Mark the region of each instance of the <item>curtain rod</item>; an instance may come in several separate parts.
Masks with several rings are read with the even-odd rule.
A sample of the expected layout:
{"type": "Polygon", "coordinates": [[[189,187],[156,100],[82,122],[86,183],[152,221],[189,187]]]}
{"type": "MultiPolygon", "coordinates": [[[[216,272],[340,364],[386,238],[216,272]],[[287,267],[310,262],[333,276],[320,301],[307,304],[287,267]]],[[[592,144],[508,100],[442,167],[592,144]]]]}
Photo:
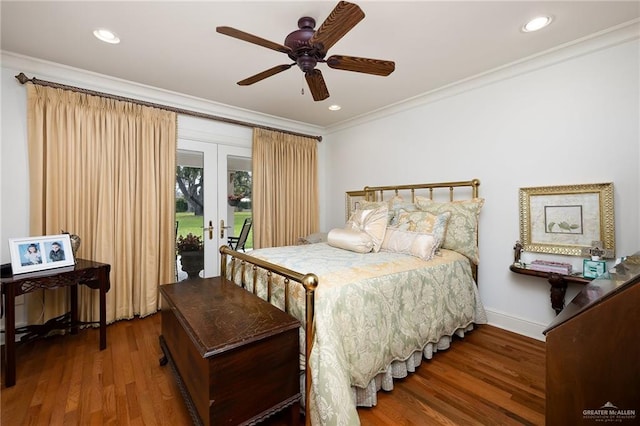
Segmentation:
{"type": "Polygon", "coordinates": [[[280,132],[296,136],[300,136],[314,139],[321,143],[322,136],[311,135],[260,125],[248,122],[218,116],[169,106],[139,100],[91,90],[38,79],[34,77],[30,79],[23,73],[21,72],[14,77],[22,84],[29,82],[38,85],[68,90],[72,91],[106,98],[121,101],[129,102],[144,106],[152,107],[177,113],[207,119],[248,127],[280,132]]]}

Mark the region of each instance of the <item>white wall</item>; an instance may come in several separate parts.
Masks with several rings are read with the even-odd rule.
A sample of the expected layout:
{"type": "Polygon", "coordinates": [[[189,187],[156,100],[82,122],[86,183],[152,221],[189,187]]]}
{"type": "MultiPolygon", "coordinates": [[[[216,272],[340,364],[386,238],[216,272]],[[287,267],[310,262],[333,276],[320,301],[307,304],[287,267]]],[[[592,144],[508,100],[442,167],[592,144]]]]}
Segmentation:
{"type": "MultiPolygon", "coordinates": [[[[438,92],[413,101],[410,108],[405,105],[332,129],[327,136],[329,173],[328,194],[332,194],[327,219],[331,228],[344,223],[344,191],[360,189],[365,186],[480,179],[480,194],[486,201],[480,218],[480,245],[479,288],[492,324],[543,340],[541,332],[555,315],[550,305],[548,284],[542,279],[516,275],[508,269],[513,260],[513,245],[519,238],[519,187],[614,182],[617,256],[627,255],[640,250],[639,207],[640,201],[639,64],[638,26],[633,29],[586,42],[438,92]]],[[[567,303],[580,288],[572,285],[567,294],[567,303]]],[[[576,262],[575,257],[559,258],[576,262]]]]}

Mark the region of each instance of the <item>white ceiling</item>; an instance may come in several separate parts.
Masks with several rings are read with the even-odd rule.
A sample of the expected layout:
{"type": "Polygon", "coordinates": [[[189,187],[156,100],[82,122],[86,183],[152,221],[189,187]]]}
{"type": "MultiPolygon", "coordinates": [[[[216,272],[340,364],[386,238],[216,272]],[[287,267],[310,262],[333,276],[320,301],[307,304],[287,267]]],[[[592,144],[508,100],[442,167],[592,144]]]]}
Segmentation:
{"type": "Polygon", "coordinates": [[[313,102],[301,71],[295,67],[250,86],[240,87],[235,82],[274,66],[291,62],[285,54],[216,33],[216,26],[229,26],[281,44],[288,33],[297,29],[298,18],[305,16],[316,18],[318,28],[338,1],[198,1],[194,2],[138,1],[119,2],[109,1],[1,1],[1,48],[5,50],[254,111],[324,127],[382,108],[636,19],[640,16],[640,3],[636,1],[440,1],[356,1],[367,16],[330,49],[328,53],[392,60],[396,63],[396,72],[384,77],[331,69],[319,63],[331,96],[322,102],[313,102]],[[519,28],[529,19],[540,14],[553,15],[553,24],[537,33],[522,33],[519,28]],[[97,28],[109,28],[123,40],[119,45],[110,45],[93,38],[92,31],[97,28]],[[334,103],[342,105],[342,111],[330,112],[327,107],[334,103]]]}

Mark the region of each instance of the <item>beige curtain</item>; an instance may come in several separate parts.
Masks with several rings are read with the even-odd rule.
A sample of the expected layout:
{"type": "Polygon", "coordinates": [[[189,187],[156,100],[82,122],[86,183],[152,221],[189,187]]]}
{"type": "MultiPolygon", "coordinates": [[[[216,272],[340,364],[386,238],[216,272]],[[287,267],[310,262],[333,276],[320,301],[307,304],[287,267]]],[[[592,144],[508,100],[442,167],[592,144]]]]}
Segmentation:
{"type": "MultiPolygon", "coordinates": [[[[28,98],[28,131],[30,198],[30,231],[32,235],[58,234],[63,230],[79,235],[82,240],[77,257],[111,264],[111,288],[107,295],[107,322],[152,314],[158,310],[159,302],[158,285],[174,281],[175,250],[174,245],[174,203],[176,136],[176,113],[65,90],[27,84],[28,98]]],[[[47,291],[29,298],[27,306],[29,323],[40,322],[68,311],[66,291],[47,291]]],[[[79,302],[81,320],[96,321],[100,318],[97,292],[81,287],[79,302]]]]}
{"type": "Polygon", "coordinates": [[[253,190],[252,195],[254,228],[253,243],[255,248],[282,246],[296,244],[299,238],[318,231],[319,223],[318,189],[317,176],[317,143],[314,139],[255,128],[253,135],[253,190]]]}

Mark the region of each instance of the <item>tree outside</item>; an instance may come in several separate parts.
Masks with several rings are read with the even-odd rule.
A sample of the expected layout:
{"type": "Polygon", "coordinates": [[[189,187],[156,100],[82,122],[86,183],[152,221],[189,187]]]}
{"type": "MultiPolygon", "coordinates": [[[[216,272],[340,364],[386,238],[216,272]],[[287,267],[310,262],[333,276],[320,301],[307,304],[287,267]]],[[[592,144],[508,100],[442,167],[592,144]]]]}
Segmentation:
{"type": "Polygon", "coordinates": [[[202,216],[204,207],[203,202],[203,169],[183,166],[176,166],[176,181],[179,189],[182,194],[184,200],[188,206],[188,211],[192,211],[195,216],[202,216]]]}
{"type": "Polygon", "coordinates": [[[228,194],[235,196],[241,196],[240,201],[236,209],[238,211],[246,209],[251,209],[252,185],[252,181],[251,172],[247,171],[234,171],[232,174],[233,194],[228,194]]]}

